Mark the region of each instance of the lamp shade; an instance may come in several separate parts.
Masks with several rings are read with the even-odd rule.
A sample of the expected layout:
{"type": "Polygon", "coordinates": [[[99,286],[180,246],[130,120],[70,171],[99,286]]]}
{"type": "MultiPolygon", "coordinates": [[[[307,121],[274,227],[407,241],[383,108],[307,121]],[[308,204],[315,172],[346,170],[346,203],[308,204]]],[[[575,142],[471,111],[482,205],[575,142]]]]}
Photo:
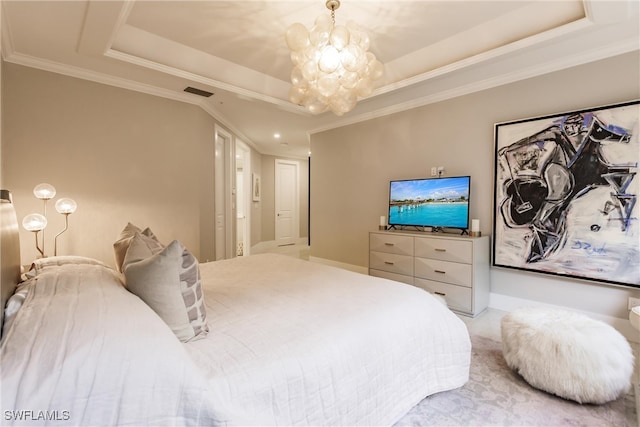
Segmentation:
{"type": "Polygon", "coordinates": [[[47,219],[42,214],[33,213],[24,217],[22,223],[23,226],[26,230],[34,232],[43,230],[47,225],[47,219]]]}
{"type": "Polygon", "coordinates": [[[75,212],[77,208],[77,203],[73,199],[67,198],[60,198],[55,204],[56,211],[61,214],[71,214],[75,212]]]}
{"type": "Polygon", "coordinates": [[[36,186],[33,191],[36,198],[43,200],[49,200],[55,197],[56,191],[55,187],[49,184],[45,183],[41,183],[36,186]]]}

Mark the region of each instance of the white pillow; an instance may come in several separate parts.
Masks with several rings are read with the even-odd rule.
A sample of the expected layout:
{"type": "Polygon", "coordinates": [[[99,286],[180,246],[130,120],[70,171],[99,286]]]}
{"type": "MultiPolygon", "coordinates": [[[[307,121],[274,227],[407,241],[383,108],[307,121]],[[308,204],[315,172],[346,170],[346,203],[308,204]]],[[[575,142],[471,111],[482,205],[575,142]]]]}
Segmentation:
{"type": "Polygon", "coordinates": [[[25,286],[25,282],[20,283],[15,292],[8,300],[5,307],[4,312],[4,319],[3,324],[2,337],[6,336],[13,323],[18,312],[21,308],[26,298],[30,286],[25,286]]]}
{"type": "Polygon", "coordinates": [[[131,292],[139,297],[157,313],[167,324],[181,341],[185,342],[202,338],[209,332],[206,320],[206,309],[201,285],[198,261],[179,241],[175,240],[165,247],[160,248],[152,243],[150,238],[137,233],[133,237],[125,258],[123,267],[126,286],[131,292]]]}

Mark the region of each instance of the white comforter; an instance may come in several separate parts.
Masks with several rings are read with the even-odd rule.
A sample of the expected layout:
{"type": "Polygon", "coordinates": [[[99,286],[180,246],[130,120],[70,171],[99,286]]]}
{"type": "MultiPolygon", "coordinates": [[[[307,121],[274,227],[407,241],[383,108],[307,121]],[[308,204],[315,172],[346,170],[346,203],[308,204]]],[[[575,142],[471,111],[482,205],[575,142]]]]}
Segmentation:
{"type": "Polygon", "coordinates": [[[184,348],[171,331],[149,307],[125,289],[115,271],[96,264],[74,264],[45,270],[21,286],[29,288],[24,303],[4,337],[0,348],[2,425],[145,426],[213,425],[217,422],[213,405],[216,399],[211,395],[201,373],[186,354],[184,348]]]}
{"type": "Polygon", "coordinates": [[[416,287],[278,255],[269,254],[209,263],[201,265],[210,332],[206,339],[185,344],[187,351],[199,367],[204,370],[221,408],[216,415],[220,421],[234,425],[391,425],[427,395],[461,386],[468,380],[471,345],[465,324],[431,295],[416,287]]]}
{"type": "Polygon", "coordinates": [[[117,272],[94,261],[73,260],[71,265],[51,261],[33,278],[24,283],[28,291],[0,346],[2,425],[146,426],[181,425],[390,425],[428,394],[461,386],[469,379],[470,343],[465,325],[435,298],[418,288],[278,255],[261,255],[201,265],[210,331],[206,339],[183,344],[151,309],[124,288],[117,272]]]}

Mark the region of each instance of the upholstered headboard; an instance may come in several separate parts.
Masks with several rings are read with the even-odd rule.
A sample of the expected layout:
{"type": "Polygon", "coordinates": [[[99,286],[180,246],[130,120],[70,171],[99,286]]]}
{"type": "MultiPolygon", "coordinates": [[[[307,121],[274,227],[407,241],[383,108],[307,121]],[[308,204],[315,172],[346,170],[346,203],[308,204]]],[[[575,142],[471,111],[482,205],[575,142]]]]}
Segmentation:
{"type": "Polygon", "coordinates": [[[0,332],[2,325],[2,319],[7,300],[11,297],[20,279],[20,252],[19,229],[18,222],[12,200],[11,192],[7,190],[0,190],[0,278],[1,295],[0,332]]]}

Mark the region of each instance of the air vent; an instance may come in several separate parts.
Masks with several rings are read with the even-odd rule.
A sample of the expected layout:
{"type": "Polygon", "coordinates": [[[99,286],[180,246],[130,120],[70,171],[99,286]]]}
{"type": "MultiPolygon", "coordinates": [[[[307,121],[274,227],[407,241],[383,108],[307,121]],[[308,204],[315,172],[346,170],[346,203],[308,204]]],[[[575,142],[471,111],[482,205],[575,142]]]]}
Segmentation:
{"type": "Polygon", "coordinates": [[[209,97],[213,95],[213,93],[199,89],[191,87],[188,87],[183,90],[186,92],[187,92],[201,96],[205,97],[209,97]]]}

